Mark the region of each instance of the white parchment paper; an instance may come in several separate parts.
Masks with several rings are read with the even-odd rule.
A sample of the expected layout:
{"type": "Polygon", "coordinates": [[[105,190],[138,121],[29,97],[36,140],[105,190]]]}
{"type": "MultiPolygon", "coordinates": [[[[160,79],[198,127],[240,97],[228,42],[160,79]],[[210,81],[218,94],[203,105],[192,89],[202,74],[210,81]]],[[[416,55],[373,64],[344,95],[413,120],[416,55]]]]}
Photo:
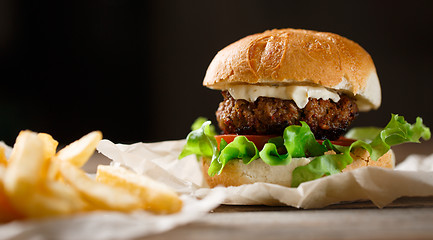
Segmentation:
{"type": "Polygon", "coordinates": [[[129,145],[115,144],[107,140],[103,140],[98,147],[99,151],[117,163],[127,166],[140,173],[144,173],[165,183],[184,193],[189,193],[199,198],[203,198],[216,191],[221,191],[225,192],[224,204],[250,205],[262,204],[267,205],[286,205],[301,208],[318,208],[341,202],[363,200],[371,200],[377,207],[383,207],[390,203],[397,198],[404,196],[433,196],[433,155],[427,157],[423,156],[412,155],[393,170],[373,167],[363,168],[348,172],[334,175],[301,184],[298,188],[290,188],[272,184],[258,183],[236,187],[225,187],[210,189],[203,183],[203,179],[199,164],[194,155],[180,160],[176,159],[185,144],[185,140],[159,142],[155,143],[140,143],[129,145]]]}

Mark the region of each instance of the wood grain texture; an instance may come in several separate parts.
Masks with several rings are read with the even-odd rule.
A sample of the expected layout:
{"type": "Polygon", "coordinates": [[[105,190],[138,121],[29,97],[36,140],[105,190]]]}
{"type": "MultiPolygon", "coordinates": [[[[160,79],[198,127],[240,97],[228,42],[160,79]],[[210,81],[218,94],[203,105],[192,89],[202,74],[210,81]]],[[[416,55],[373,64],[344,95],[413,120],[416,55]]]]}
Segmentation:
{"type": "Polygon", "coordinates": [[[387,208],[379,209],[369,202],[365,202],[335,205],[322,209],[303,210],[290,207],[244,206],[221,206],[198,222],[187,225],[159,235],[151,236],[146,239],[227,239],[248,239],[252,240],[273,239],[433,239],[433,197],[428,198],[401,198],[387,208]]]}

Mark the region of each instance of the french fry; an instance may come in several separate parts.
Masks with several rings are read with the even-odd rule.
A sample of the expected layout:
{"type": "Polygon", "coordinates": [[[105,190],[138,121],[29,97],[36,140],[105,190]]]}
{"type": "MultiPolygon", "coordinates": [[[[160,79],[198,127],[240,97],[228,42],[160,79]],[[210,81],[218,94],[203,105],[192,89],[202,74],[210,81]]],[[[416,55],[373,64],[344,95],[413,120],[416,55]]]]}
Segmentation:
{"type": "Polygon", "coordinates": [[[55,180],[58,175],[58,170],[57,165],[53,162],[52,161],[52,157],[55,156],[58,143],[51,135],[44,133],[38,133],[37,135],[39,139],[43,142],[43,150],[45,161],[44,161],[46,165],[43,170],[44,171],[43,175],[45,175],[48,180],[55,180]]]}
{"type": "Polygon", "coordinates": [[[65,161],[60,164],[60,172],[65,181],[77,190],[85,200],[86,200],[97,209],[127,211],[132,211],[138,209],[140,206],[140,200],[138,197],[131,194],[125,189],[110,186],[96,181],[87,176],[85,172],[75,166],[67,161],[65,161]]]}
{"type": "Polygon", "coordinates": [[[96,179],[99,182],[126,189],[131,193],[140,197],[144,209],[157,213],[174,213],[179,211],[182,207],[182,202],[174,190],[173,190],[166,185],[156,181],[143,175],[140,175],[124,168],[105,165],[98,165],[96,179]]]}
{"type": "Polygon", "coordinates": [[[99,165],[96,180],[89,177],[80,167],[84,165],[94,152],[97,145],[102,138],[102,134],[98,131],[92,132],[77,140],[56,153],[58,143],[51,135],[43,133],[35,133],[27,130],[19,133],[9,159],[4,155],[4,149],[0,146],[0,222],[4,222],[24,218],[37,218],[71,214],[95,210],[111,210],[128,212],[141,209],[145,209],[158,213],[171,213],[178,212],[182,206],[182,202],[174,191],[165,185],[126,169],[99,165]]]}
{"type": "Polygon", "coordinates": [[[23,215],[17,211],[13,205],[11,203],[4,189],[3,182],[4,176],[6,171],[5,167],[0,165],[0,223],[8,222],[17,219],[19,219],[23,218],[23,215]]]}
{"type": "Polygon", "coordinates": [[[44,142],[36,133],[29,131],[22,131],[17,138],[16,142],[12,151],[9,163],[4,176],[4,185],[7,195],[16,209],[27,217],[36,218],[58,215],[65,215],[77,211],[76,203],[65,197],[62,192],[50,190],[47,178],[45,174],[47,173],[46,169],[50,163],[46,150],[48,148],[44,146],[44,142]]]}
{"type": "MultiPolygon", "coordinates": [[[[88,205],[81,197],[79,192],[75,189],[69,185],[61,181],[48,181],[44,187],[43,191],[44,195],[48,196],[54,200],[55,198],[60,206],[60,202],[65,202],[62,208],[62,212],[67,213],[73,213],[82,211],[87,209],[88,205]]],[[[61,209],[60,207],[56,207],[57,209],[61,209]]]]}
{"type": "Polygon", "coordinates": [[[7,192],[12,195],[20,195],[26,193],[28,189],[23,189],[24,184],[31,188],[30,189],[40,184],[44,178],[43,173],[43,169],[47,160],[44,156],[44,150],[43,141],[38,137],[36,133],[27,130],[25,131],[21,131],[17,138],[9,160],[9,163],[5,175],[4,184],[7,192]]]}
{"type": "Polygon", "coordinates": [[[8,161],[5,154],[5,150],[1,145],[0,148],[0,166],[5,166],[5,168],[8,164],[8,161]]]}
{"type": "Polygon", "coordinates": [[[102,133],[99,131],[94,131],[84,136],[80,139],[72,143],[59,151],[56,156],[60,160],[69,162],[78,167],[82,167],[88,160],[94,152],[98,143],[102,138],[102,133]]]}
{"type": "Polygon", "coordinates": [[[21,211],[23,211],[26,217],[33,218],[41,218],[55,216],[59,216],[71,214],[77,212],[77,209],[75,207],[76,203],[72,203],[64,198],[57,195],[48,195],[42,192],[38,191],[34,191],[31,195],[27,197],[26,201],[26,205],[19,205],[21,211]]]}
{"type": "Polygon", "coordinates": [[[36,134],[30,131],[22,131],[18,136],[10,157],[10,161],[4,176],[4,185],[5,191],[14,206],[25,215],[33,215],[28,213],[30,213],[34,207],[30,202],[32,201],[34,191],[38,188],[43,178],[42,174],[44,165],[43,142],[38,138],[36,134]]]}
{"type": "Polygon", "coordinates": [[[58,143],[56,140],[55,141],[51,135],[44,133],[38,133],[37,135],[39,139],[43,142],[43,146],[44,156],[45,158],[49,158],[53,157],[56,153],[57,145],[58,147],[58,143]]]}

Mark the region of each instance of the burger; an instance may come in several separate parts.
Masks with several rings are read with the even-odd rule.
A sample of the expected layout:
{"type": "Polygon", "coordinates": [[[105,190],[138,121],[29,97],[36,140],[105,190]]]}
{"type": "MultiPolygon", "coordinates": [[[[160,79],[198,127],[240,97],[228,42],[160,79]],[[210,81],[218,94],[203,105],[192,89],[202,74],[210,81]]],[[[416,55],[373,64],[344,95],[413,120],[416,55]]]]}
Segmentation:
{"type": "Polygon", "coordinates": [[[366,166],[393,168],[395,159],[390,146],[408,142],[419,142],[419,138],[430,139],[430,131],[418,116],[414,124],[407,123],[402,116],[392,114],[390,122],[383,128],[355,128],[347,132],[351,124],[357,117],[359,113],[378,109],[381,103],[381,88],[374,64],[370,55],[358,44],[337,34],[307,30],[291,29],[278,29],[248,36],[235,42],[218,52],[208,67],[203,83],[208,88],[220,90],[224,99],[219,105],[216,116],[221,134],[217,134],[213,124],[200,117],[194,124],[179,158],[194,154],[202,161],[204,177],[211,188],[219,185],[228,186],[236,186],[258,182],[267,182],[295,188],[304,182],[366,166]]]}

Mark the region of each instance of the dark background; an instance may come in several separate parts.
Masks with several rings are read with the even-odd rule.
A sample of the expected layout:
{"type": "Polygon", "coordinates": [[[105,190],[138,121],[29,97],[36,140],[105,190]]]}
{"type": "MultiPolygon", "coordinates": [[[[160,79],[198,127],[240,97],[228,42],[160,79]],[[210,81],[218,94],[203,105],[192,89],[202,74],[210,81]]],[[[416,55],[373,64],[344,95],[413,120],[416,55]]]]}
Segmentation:
{"type": "Polygon", "coordinates": [[[206,116],[215,122],[214,112],[222,98],[219,92],[201,86],[208,65],[216,53],[225,46],[245,36],[268,29],[291,27],[333,32],[344,36],[357,42],[367,50],[374,59],[382,87],[383,99],[382,107],[377,111],[361,114],[355,125],[371,125],[384,126],[392,113],[399,113],[412,123],[416,116],[422,116],[427,125],[433,126],[432,96],[433,78],[433,1],[270,1],[139,1],[117,0],[73,1],[25,1],[3,0],[0,4],[0,139],[11,145],[19,131],[25,129],[49,133],[62,143],[68,143],[95,129],[101,130],[106,138],[116,142],[129,143],[141,141],[155,141],[184,138],[189,131],[190,125],[197,116],[206,116]]]}

